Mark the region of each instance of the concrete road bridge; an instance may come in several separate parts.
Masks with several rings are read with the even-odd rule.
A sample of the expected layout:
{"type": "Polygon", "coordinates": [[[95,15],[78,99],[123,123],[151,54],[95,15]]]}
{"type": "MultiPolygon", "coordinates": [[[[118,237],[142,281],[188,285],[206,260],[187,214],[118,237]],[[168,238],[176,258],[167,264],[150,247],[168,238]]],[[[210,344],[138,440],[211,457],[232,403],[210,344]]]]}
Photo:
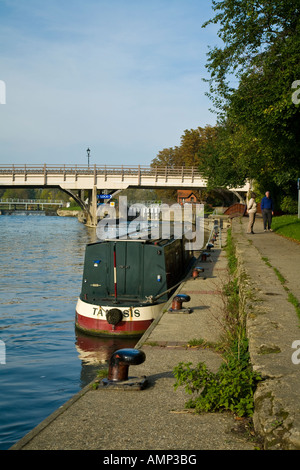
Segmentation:
{"type": "MultiPolygon", "coordinates": [[[[156,167],[137,165],[139,166],[79,165],[61,165],[47,164],[35,165],[6,164],[0,166],[0,187],[9,187],[22,188],[26,187],[37,188],[46,187],[59,188],[74,198],[87,214],[86,224],[90,226],[97,226],[97,195],[103,193],[110,194],[114,196],[119,192],[128,188],[140,188],[163,189],[167,188],[186,189],[205,189],[207,185],[206,181],[195,167],[156,167]],[[88,191],[88,202],[84,201],[83,191],[88,191]]],[[[235,193],[241,201],[250,188],[247,183],[244,187],[228,189],[235,193]]]]}

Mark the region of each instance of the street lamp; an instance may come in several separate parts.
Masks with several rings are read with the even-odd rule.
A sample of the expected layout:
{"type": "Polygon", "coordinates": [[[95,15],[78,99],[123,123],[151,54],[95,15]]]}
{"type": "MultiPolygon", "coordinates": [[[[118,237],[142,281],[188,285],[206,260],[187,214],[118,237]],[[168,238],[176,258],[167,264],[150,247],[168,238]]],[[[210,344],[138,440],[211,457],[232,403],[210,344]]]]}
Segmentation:
{"type": "Polygon", "coordinates": [[[88,163],[88,167],[89,169],[89,164],[90,154],[90,150],[88,147],[87,151],[88,163]]]}

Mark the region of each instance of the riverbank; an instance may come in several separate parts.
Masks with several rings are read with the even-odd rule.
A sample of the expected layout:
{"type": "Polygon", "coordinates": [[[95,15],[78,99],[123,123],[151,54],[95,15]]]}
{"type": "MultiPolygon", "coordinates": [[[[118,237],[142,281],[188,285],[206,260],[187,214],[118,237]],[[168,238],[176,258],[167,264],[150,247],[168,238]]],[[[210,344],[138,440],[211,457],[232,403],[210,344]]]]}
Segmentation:
{"type": "Polygon", "coordinates": [[[74,209],[76,210],[68,209],[57,209],[56,213],[57,213],[58,216],[65,217],[78,217],[79,215],[82,211],[80,210],[74,209]]]}
{"type": "MultiPolygon", "coordinates": [[[[238,419],[231,413],[211,413],[195,414],[184,408],[188,397],[182,388],[174,390],[173,368],[181,362],[205,363],[210,370],[217,371],[222,361],[220,354],[214,348],[188,347],[192,339],[201,338],[206,343],[217,343],[222,333],[223,302],[220,293],[228,278],[228,262],[225,251],[217,246],[203,265],[205,271],[195,280],[190,277],[182,284],[177,291],[191,296],[191,301],[185,305],[191,309],[191,313],[170,313],[167,307],[135,346],[146,353],[145,363],[130,368],[129,377],[146,377],[148,384],[146,389],[125,391],[100,388],[96,389],[89,385],[12,447],[16,450],[178,450],[255,450],[260,438],[264,449],[300,449],[300,425],[298,401],[298,391],[300,386],[299,365],[293,362],[293,342],[299,339],[299,320],[295,307],[289,300],[290,292],[296,297],[299,291],[298,273],[300,246],[271,233],[263,233],[261,220],[257,220],[255,227],[257,234],[246,235],[247,218],[232,220],[232,235],[236,248],[241,306],[247,314],[247,329],[252,366],[264,377],[254,396],[255,411],[253,416],[254,430],[249,429],[247,419],[238,419]],[[277,276],[280,271],[285,282],[277,276]]],[[[222,233],[223,244],[227,233],[225,228],[222,233]]]]}
{"type": "Polygon", "coordinates": [[[54,210],[24,210],[20,209],[16,210],[5,209],[1,209],[0,211],[0,215],[4,215],[6,216],[11,215],[28,216],[32,215],[37,216],[56,216],[57,212],[54,210]]]}

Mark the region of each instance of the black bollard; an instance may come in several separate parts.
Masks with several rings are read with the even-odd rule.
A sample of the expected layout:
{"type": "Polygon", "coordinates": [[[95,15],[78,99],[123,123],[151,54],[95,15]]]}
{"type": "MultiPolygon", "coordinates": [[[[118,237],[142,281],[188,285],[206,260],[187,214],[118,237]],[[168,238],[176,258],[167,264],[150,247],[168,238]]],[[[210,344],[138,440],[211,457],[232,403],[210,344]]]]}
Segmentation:
{"type": "Polygon", "coordinates": [[[193,269],[192,276],[194,279],[198,278],[200,272],[204,272],[204,268],[200,267],[196,267],[193,269]]]}
{"type": "Polygon", "coordinates": [[[114,352],[110,359],[109,365],[108,380],[115,382],[120,381],[124,381],[128,380],[128,370],[130,365],[136,365],[140,364],[144,362],[146,357],[144,352],[137,349],[133,349],[121,349],[114,352]]]}
{"type": "Polygon", "coordinates": [[[185,302],[189,302],[190,300],[190,296],[185,294],[178,294],[173,298],[172,305],[172,310],[181,310],[182,308],[182,303],[185,302]]]}
{"type": "Polygon", "coordinates": [[[206,261],[209,256],[210,256],[210,253],[206,252],[203,252],[201,255],[201,261],[206,261]]]}

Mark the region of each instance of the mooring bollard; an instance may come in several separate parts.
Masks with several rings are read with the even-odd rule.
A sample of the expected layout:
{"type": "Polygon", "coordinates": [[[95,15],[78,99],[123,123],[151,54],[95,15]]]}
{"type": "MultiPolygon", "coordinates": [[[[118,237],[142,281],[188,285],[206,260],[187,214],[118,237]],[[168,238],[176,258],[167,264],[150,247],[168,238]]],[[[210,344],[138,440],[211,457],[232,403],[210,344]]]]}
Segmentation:
{"type": "Polygon", "coordinates": [[[197,268],[196,267],[193,271],[192,276],[195,280],[199,275],[199,272],[197,268]]]}
{"type": "Polygon", "coordinates": [[[206,258],[210,256],[210,253],[204,252],[201,254],[201,261],[205,261],[208,259],[206,258]]]}
{"type": "Polygon", "coordinates": [[[204,272],[204,268],[200,267],[195,267],[193,270],[192,276],[194,279],[198,278],[200,272],[204,272]]]}
{"type": "Polygon", "coordinates": [[[109,366],[108,376],[108,380],[115,382],[120,381],[124,381],[128,380],[128,371],[130,365],[138,365],[144,362],[146,357],[144,352],[137,349],[133,349],[121,349],[114,352],[110,359],[109,366]]]}
{"type": "Polygon", "coordinates": [[[172,305],[172,310],[181,310],[182,308],[182,303],[185,302],[189,302],[191,297],[185,294],[178,294],[173,298],[172,305]]]}

